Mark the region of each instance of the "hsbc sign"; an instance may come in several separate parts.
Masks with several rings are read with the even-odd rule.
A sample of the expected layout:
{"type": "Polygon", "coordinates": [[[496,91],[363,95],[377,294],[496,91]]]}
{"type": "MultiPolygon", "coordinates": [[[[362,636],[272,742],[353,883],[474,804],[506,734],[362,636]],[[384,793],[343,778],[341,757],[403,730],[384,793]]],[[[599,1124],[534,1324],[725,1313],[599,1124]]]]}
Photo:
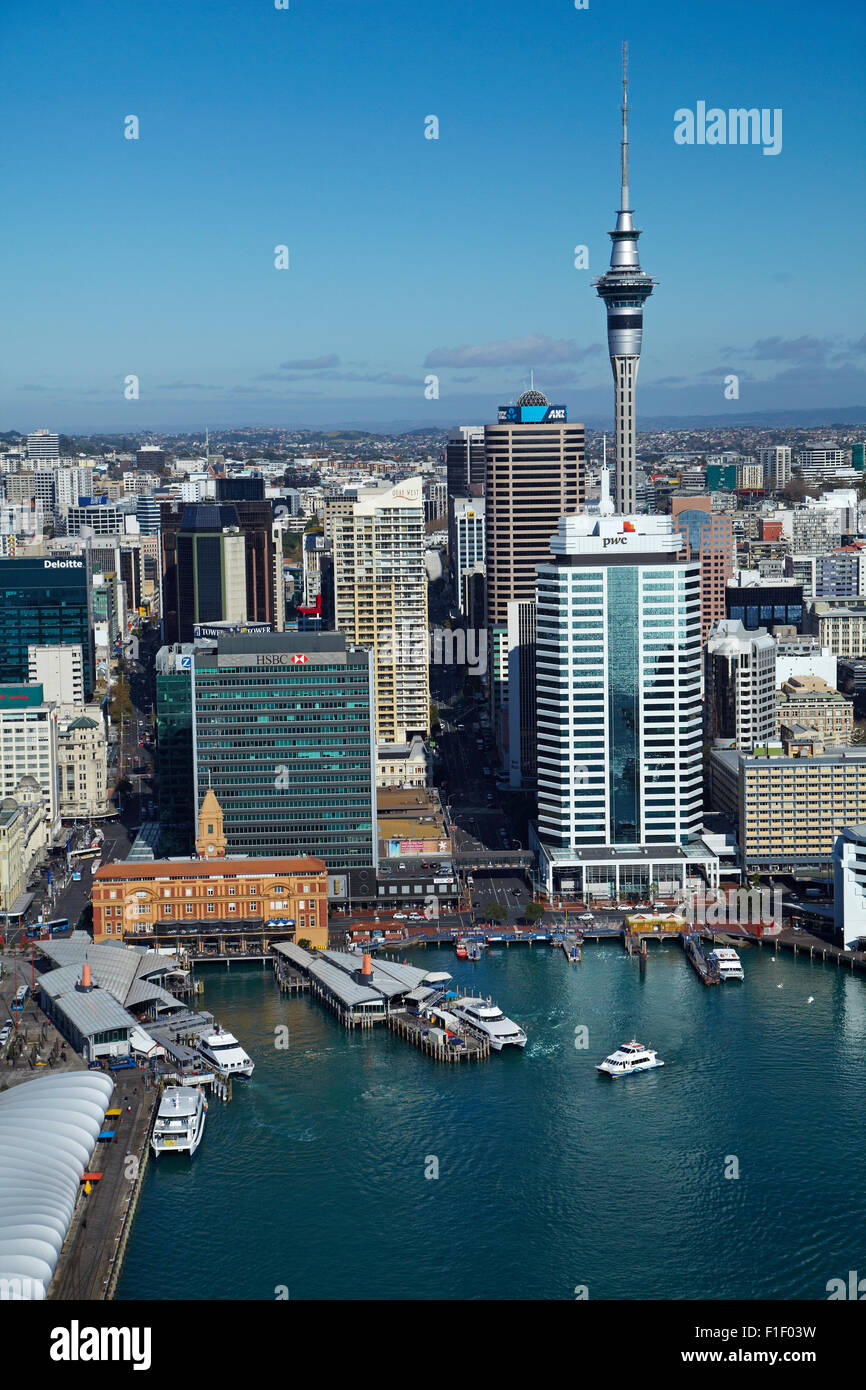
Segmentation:
{"type": "Polygon", "coordinates": [[[307,656],[304,654],[293,654],[291,659],[293,664],[305,664],[307,661],[307,656]]]}

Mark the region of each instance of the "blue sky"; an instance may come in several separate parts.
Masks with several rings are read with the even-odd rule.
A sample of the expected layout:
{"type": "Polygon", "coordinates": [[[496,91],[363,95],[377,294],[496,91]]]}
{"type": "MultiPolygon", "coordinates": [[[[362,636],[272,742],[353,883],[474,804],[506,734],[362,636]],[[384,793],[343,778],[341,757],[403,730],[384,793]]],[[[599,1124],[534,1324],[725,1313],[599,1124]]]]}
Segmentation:
{"type": "Polygon", "coordinates": [[[613,409],[603,309],[589,281],[605,269],[618,196],[620,42],[630,43],[632,191],[644,269],[660,281],[646,308],[638,417],[852,406],[866,403],[862,257],[864,190],[861,111],[864,10],[842,2],[590,0],[585,11],[563,0],[297,0],[284,12],[268,0],[149,0],[50,6],[6,0],[0,20],[4,211],[0,224],[5,282],[0,429],[129,430],[259,424],[299,425],[485,422],[535,374],[537,383],[576,417],[602,421],[613,409]],[[782,153],[767,157],[758,146],[676,145],[674,111],[706,106],[783,109],[782,153]],[[727,373],[740,377],[739,401],[723,398],[727,373]],[[589,271],[573,268],[577,244],[589,246],[589,271]],[[288,245],[290,269],[274,269],[274,247],[288,245]],[[126,116],[139,117],[140,139],[123,139],[126,116]],[[139,377],[140,399],[123,399],[127,375],[139,377]],[[439,140],[423,138],[428,115],[439,117],[439,140]],[[439,377],[439,399],[425,400],[425,377],[439,377]]]}

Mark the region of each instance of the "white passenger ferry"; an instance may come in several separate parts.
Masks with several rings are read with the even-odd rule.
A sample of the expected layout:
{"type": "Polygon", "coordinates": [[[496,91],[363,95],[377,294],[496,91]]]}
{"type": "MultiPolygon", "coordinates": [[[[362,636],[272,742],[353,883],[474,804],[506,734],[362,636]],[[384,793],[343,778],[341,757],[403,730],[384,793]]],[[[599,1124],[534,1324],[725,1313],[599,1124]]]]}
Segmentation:
{"type": "Polygon", "coordinates": [[[525,1047],[527,1040],[525,1032],[511,1020],[503,1015],[502,1011],[489,999],[464,997],[448,1004],[449,1011],[462,1023],[477,1033],[488,1038],[491,1046],[497,1052],[507,1045],[512,1045],[521,1048],[525,1047]]]}
{"type": "Polygon", "coordinates": [[[664,1062],[658,1058],[656,1052],[633,1039],[607,1057],[604,1062],[595,1068],[600,1072],[615,1077],[664,1066],[664,1062]]]}
{"type": "Polygon", "coordinates": [[[200,1143],[203,1135],[207,1105],[201,1087],[168,1086],[162,1096],[151,1139],[151,1146],[157,1160],[163,1152],[188,1152],[191,1159],[200,1143]]]}
{"type": "Polygon", "coordinates": [[[254,1069],[254,1063],[232,1033],[217,1029],[213,1033],[199,1042],[198,1049],[201,1054],[216,1070],[227,1075],[242,1075],[251,1076],[254,1069]]]}
{"type": "Polygon", "coordinates": [[[744,974],[741,962],[737,952],[732,949],[717,948],[708,954],[710,961],[716,965],[722,981],[731,980],[744,980],[744,974]]]}

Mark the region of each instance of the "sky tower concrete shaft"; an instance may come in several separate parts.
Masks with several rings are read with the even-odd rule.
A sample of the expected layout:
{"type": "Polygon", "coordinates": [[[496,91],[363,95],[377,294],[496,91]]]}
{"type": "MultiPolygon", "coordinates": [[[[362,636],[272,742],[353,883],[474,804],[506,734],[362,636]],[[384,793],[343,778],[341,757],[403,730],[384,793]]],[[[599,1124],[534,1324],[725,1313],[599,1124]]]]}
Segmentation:
{"type": "Polygon", "coordinates": [[[636,382],[642,340],[643,303],[651,294],[656,281],[641,270],[637,243],[640,233],[634,226],[629,193],[628,96],[627,44],[623,43],[623,84],[621,158],[621,197],[615,230],[610,232],[612,243],[610,267],[604,275],[593,282],[607,309],[608,344],[615,389],[615,453],[616,509],[621,515],[635,512],[636,382]]]}

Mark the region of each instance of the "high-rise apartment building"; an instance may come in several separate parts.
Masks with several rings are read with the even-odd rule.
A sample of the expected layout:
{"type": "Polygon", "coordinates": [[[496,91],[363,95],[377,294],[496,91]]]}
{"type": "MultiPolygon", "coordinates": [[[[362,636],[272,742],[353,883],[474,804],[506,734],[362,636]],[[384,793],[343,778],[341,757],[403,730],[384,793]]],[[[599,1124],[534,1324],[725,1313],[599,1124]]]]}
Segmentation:
{"type": "Polygon", "coordinates": [[[533,388],[521,395],[516,404],[500,407],[498,424],[485,426],[486,484],[485,500],[487,572],[488,669],[494,730],[501,750],[507,745],[508,661],[508,604],[516,600],[535,602],[536,567],[549,553],[549,540],[561,517],[581,511],[585,500],[585,435],[582,423],[568,423],[566,407],[551,405],[540,391],[533,388]]]}
{"type": "Polygon", "coordinates": [[[445,521],[447,517],[447,486],[445,481],[434,479],[424,484],[424,507],[425,521],[428,525],[439,520],[445,521]]]}
{"type": "Polygon", "coordinates": [[[228,853],[256,856],[314,855],[324,860],[330,872],[377,865],[375,750],[372,732],[372,653],[350,647],[341,634],[285,633],[228,637],[197,646],[191,655],[194,777],[199,806],[211,787],[222,808],[228,853]]]}
{"type": "Polygon", "coordinates": [[[714,881],[718,864],[702,840],[702,751],[700,577],[698,564],[680,559],[683,542],[667,517],[580,516],[563,517],[550,545],[551,557],[538,566],[537,634],[538,824],[534,836],[541,880],[548,892],[573,897],[611,897],[688,886],[697,875],[714,881]]]}
{"type": "Polygon", "coordinates": [[[706,713],[708,738],[728,741],[739,750],[747,751],[776,737],[778,729],[776,714],[776,643],[764,627],[750,632],[737,620],[721,620],[711,629],[706,648],[706,713]]]}
{"type": "Polygon", "coordinates": [[[335,628],[350,644],[370,649],[374,658],[376,742],[382,744],[407,744],[416,735],[426,738],[429,730],[429,672],[427,583],[424,544],[424,516],[421,478],[410,478],[391,487],[361,488],[349,511],[333,519],[335,611],[335,628]]]}
{"type": "Polygon", "coordinates": [[[758,457],[760,465],[764,468],[765,484],[767,488],[778,490],[783,488],[791,481],[792,452],[790,446],[776,445],[760,449],[758,457]]]}

